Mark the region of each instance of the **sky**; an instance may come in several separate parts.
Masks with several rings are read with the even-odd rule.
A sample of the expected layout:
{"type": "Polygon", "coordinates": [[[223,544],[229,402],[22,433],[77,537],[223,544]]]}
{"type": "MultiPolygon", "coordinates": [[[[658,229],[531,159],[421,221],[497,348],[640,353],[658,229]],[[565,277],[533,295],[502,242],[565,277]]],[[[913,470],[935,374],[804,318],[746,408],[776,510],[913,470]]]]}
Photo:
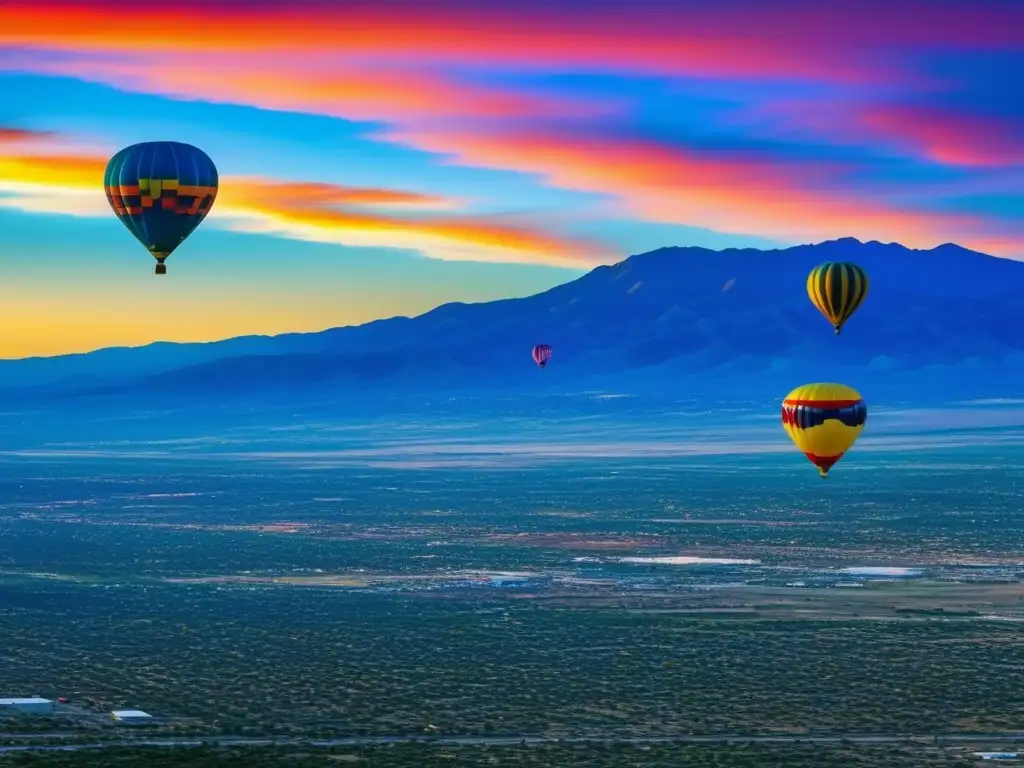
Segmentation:
{"type": "Polygon", "coordinates": [[[471,2],[184,0],[168,3],[2,0],[0,18],[0,358],[52,355],[161,340],[206,341],[241,335],[309,331],[422,312],[448,301],[483,301],[538,292],[630,255],[668,245],[773,248],[849,236],[925,248],[951,242],[998,256],[1024,259],[1024,4],[1019,0],[684,0],[471,2]],[[109,157],[124,145],[151,140],[177,140],[201,147],[220,169],[220,192],[210,216],[169,259],[167,276],[153,275],[153,259],[112,214],[103,192],[101,175],[109,157]]]}

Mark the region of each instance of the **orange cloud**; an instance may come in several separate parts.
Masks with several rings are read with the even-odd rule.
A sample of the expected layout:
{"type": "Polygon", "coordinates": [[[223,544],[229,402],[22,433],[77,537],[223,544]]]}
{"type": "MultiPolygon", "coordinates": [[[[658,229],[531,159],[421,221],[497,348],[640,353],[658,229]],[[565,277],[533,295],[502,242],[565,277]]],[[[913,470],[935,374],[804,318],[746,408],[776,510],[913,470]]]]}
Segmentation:
{"type": "Polygon", "coordinates": [[[0,177],[2,183],[32,185],[43,187],[50,186],[71,189],[96,189],[97,185],[101,185],[106,163],[102,158],[49,154],[20,155],[4,152],[0,145],[0,177]]]}
{"type": "Polygon", "coordinates": [[[0,144],[9,143],[34,142],[49,137],[49,133],[0,126],[0,144]]]}
{"type": "Polygon", "coordinates": [[[374,202],[389,204],[429,203],[437,199],[386,190],[352,190],[324,184],[297,184],[248,179],[223,182],[217,204],[247,222],[239,228],[248,231],[281,234],[307,240],[366,246],[407,248],[450,260],[525,262],[582,268],[613,260],[615,256],[600,244],[567,240],[536,229],[502,224],[493,218],[461,216],[389,216],[353,210],[352,205],[374,202]]]}
{"type": "Polygon", "coordinates": [[[438,208],[451,208],[454,202],[447,198],[399,190],[371,188],[347,187],[325,183],[309,182],[269,182],[256,178],[235,177],[220,195],[219,200],[223,202],[239,196],[244,200],[247,194],[250,200],[263,200],[264,204],[277,204],[284,200],[291,207],[326,206],[403,206],[438,208]]]}
{"type": "Polygon", "coordinates": [[[779,164],[758,156],[700,154],[679,148],[639,140],[598,138],[547,133],[491,134],[420,130],[390,130],[383,137],[446,154],[454,162],[497,168],[515,167],[538,175],[556,187],[602,193],[620,201],[635,215],[650,220],[700,226],[735,234],[754,233],[786,239],[822,239],[854,233],[864,239],[895,240],[912,247],[930,247],[949,240],[964,244],[999,243],[998,255],[1024,255],[1024,238],[1000,237],[986,231],[986,221],[978,217],[918,211],[888,205],[869,192],[835,180],[836,169],[821,165],[779,164]]]}
{"type": "MultiPolygon", "coordinates": [[[[419,251],[431,257],[453,260],[523,262],[581,268],[613,259],[613,254],[599,244],[565,238],[537,229],[505,224],[496,218],[431,214],[397,216],[370,211],[366,207],[453,208],[457,201],[407,191],[349,187],[320,183],[288,182],[246,177],[224,177],[212,219],[234,230],[270,234],[304,240],[354,246],[397,248],[419,251]]],[[[84,215],[111,215],[100,185],[107,158],[39,153],[31,154],[18,150],[0,134],[0,190],[9,196],[0,199],[2,205],[30,211],[84,215]]]]}

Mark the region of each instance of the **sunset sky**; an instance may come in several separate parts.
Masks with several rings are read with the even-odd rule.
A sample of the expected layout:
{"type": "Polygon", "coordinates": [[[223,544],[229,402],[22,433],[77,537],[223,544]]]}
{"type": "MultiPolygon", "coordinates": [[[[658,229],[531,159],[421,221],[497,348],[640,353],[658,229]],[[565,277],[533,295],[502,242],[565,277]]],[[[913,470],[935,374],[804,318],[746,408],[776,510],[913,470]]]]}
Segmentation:
{"type": "Polygon", "coordinates": [[[0,5],[0,320],[0,357],[48,355],[159,340],[192,341],[325,328],[399,314],[416,314],[448,301],[477,301],[535,293],[630,254],[668,245],[777,247],[848,236],[928,248],[949,241],[997,255],[1024,259],[1024,2],[1017,0],[690,0],[459,2],[184,0],[167,3],[4,0],[0,5]],[[168,275],[154,277],[153,260],[108,209],[101,178],[108,156],[131,142],[167,139],[198,145],[221,170],[221,193],[208,219],[168,261],[168,275]]]}

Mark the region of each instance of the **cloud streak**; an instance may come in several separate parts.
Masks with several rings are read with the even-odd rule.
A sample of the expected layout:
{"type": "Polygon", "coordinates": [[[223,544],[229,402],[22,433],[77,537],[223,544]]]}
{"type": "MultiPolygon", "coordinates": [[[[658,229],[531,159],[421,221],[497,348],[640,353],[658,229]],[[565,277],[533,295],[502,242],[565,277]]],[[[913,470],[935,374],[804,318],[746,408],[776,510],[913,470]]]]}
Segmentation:
{"type": "Polygon", "coordinates": [[[197,98],[225,104],[257,105],[261,108],[319,114],[351,120],[375,121],[384,118],[402,121],[473,119],[504,120],[510,119],[585,118],[614,113],[623,107],[614,101],[582,100],[571,102],[550,96],[471,85],[444,74],[420,69],[346,62],[322,62],[292,57],[271,58],[272,67],[268,69],[266,56],[254,53],[239,58],[220,54],[206,54],[201,61],[181,61],[180,57],[164,53],[108,59],[98,55],[74,53],[57,58],[35,55],[22,55],[0,61],[0,70],[27,70],[44,74],[70,76],[127,90],[183,98],[197,98]]]}
{"type": "Polygon", "coordinates": [[[873,131],[885,140],[906,146],[913,153],[943,165],[994,168],[1024,165],[1024,119],[1015,124],[994,117],[966,114],[962,111],[947,108],[903,105],[879,106],[868,107],[858,116],[861,124],[866,130],[873,131]]]}
{"type": "Polygon", "coordinates": [[[588,4],[540,2],[494,5],[443,0],[427,4],[412,2],[289,3],[181,2],[169,7],[114,0],[103,4],[48,0],[12,1],[0,6],[0,44],[58,49],[145,53],[274,52],[403,58],[408,62],[488,63],[498,60],[528,66],[547,64],[596,66],[668,74],[853,79],[886,74],[878,65],[880,49],[923,45],[961,51],[979,47],[1015,49],[1024,41],[1024,11],[1019,5],[999,0],[977,0],[970,4],[945,0],[862,0],[855,4],[810,3],[793,0],[727,0],[713,4],[646,2],[626,4],[596,1],[588,4]]]}
{"type": "Polygon", "coordinates": [[[565,188],[599,191],[621,200],[635,216],[655,221],[696,222],[719,231],[740,234],[753,232],[784,238],[826,238],[837,233],[856,232],[866,238],[898,241],[911,247],[930,247],[953,240],[1001,255],[1024,254],[1024,238],[992,236],[983,217],[921,211],[890,205],[867,191],[859,193],[853,180],[844,185],[837,179],[848,169],[840,165],[780,163],[757,153],[699,152],[676,145],[619,138],[596,139],[556,133],[501,135],[419,131],[385,133],[384,137],[449,154],[453,162],[500,168],[515,164],[519,169],[541,175],[551,184],[565,188]]]}
{"type": "MultiPolygon", "coordinates": [[[[303,240],[354,246],[397,248],[418,251],[437,259],[529,263],[581,268],[614,258],[600,243],[569,239],[538,229],[506,224],[493,217],[477,217],[443,212],[459,208],[459,201],[402,190],[348,187],[322,183],[280,181],[256,177],[222,177],[220,195],[209,221],[236,231],[269,234],[303,240]]],[[[0,205],[31,211],[86,216],[112,216],[100,185],[107,158],[95,156],[48,153],[38,145],[31,152],[21,148],[24,143],[39,145],[44,136],[12,129],[0,130],[0,205]]]]}

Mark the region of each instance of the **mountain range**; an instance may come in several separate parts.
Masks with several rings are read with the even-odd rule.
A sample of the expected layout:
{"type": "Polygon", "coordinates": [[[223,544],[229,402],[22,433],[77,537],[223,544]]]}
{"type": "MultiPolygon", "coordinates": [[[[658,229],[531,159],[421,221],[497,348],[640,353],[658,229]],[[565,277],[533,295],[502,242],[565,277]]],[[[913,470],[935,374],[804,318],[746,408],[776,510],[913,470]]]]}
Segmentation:
{"type": "Polygon", "coordinates": [[[438,392],[453,389],[553,391],[603,386],[666,389],[686,385],[719,392],[784,394],[786,389],[813,380],[840,380],[858,387],[895,387],[1004,396],[1024,386],[1024,264],[946,244],[927,251],[848,238],[778,250],[668,247],[630,257],[534,296],[475,304],[449,303],[414,318],[400,317],[315,333],[239,338],[201,344],[156,343],[144,347],[106,349],[84,354],[0,361],[0,399],[127,398],[156,391],[180,397],[212,400],[260,394],[298,397],[355,391],[438,392]],[[871,279],[868,298],[839,336],[809,302],[805,289],[806,275],[818,263],[838,260],[858,263],[871,279]],[[529,350],[539,341],[551,344],[555,352],[548,370],[540,371],[531,363],[529,350]]]}

